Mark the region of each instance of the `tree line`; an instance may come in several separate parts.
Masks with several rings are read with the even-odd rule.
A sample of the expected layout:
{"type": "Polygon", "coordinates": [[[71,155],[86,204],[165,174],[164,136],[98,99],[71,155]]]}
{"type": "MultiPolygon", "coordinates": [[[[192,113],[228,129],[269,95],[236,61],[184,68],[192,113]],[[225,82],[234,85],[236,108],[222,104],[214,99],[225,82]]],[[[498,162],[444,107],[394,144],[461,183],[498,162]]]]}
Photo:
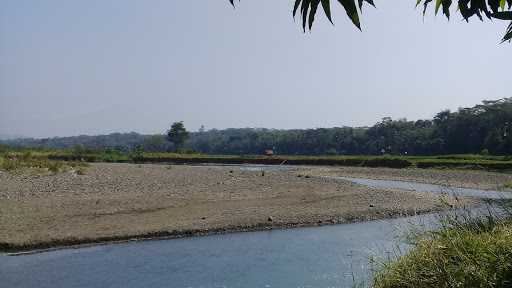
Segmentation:
{"type": "Polygon", "coordinates": [[[412,121],[401,119],[384,118],[371,127],[344,127],[284,130],[259,128],[235,128],[220,130],[215,129],[207,130],[201,129],[196,132],[187,132],[182,122],[177,122],[163,135],[143,135],[136,133],[116,133],[107,135],[66,137],[41,139],[20,139],[3,141],[10,146],[25,147],[69,149],[78,145],[90,150],[112,149],[123,152],[130,152],[137,148],[147,152],[170,152],[243,155],[250,154],[262,154],[265,150],[272,149],[276,154],[289,155],[378,155],[382,154],[401,155],[479,154],[507,155],[512,153],[512,98],[488,101],[470,108],[460,108],[456,111],[442,110],[432,119],[412,121]]]}

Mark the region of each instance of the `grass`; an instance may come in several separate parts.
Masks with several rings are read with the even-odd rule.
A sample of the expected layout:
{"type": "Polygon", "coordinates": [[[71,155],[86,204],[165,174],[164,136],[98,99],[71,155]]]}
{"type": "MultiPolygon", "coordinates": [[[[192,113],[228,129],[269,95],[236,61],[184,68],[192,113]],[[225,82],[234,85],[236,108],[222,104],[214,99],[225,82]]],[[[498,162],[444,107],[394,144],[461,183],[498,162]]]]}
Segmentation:
{"type": "Polygon", "coordinates": [[[441,223],[439,230],[418,235],[414,235],[412,243],[413,249],[406,255],[393,262],[384,263],[379,272],[375,275],[373,288],[383,288],[464,287],[470,288],[485,287],[512,287],[512,213],[508,209],[508,216],[504,218],[491,213],[485,217],[446,217],[441,223]]]}
{"type": "MultiPolygon", "coordinates": [[[[30,152],[34,158],[40,158],[64,161],[97,162],[128,163],[134,162],[139,163],[158,163],[191,164],[207,163],[218,164],[260,164],[277,165],[281,164],[296,165],[320,165],[343,166],[376,167],[403,168],[415,167],[420,168],[453,169],[463,169],[484,170],[506,172],[512,171],[512,161],[510,156],[500,156],[469,154],[453,155],[418,156],[388,155],[319,155],[315,156],[297,155],[277,155],[269,157],[260,155],[217,155],[169,153],[165,152],[157,153],[149,153],[138,150],[134,152],[123,152],[113,149],[97,150],[83,149],[79,151],[71,150],[17,148],[9,150],[14,154],[19,155],[30,152]]],[[[0,152],[8,150],[4,147],[0,152]]]]}
{"type": "Polygon", "coordinates": [[[26,151],[22,153],[5,152],[0,154],[0,170],[12,172],[23,170],[35,170],[39,172],[47,171],[54,174],[71,170],[75,170],[80,175],[85,175],[85,170],[88,164],[83,162],[70,162],[51,160],[44,156],[34,153],[31,151],[26,151]]]}

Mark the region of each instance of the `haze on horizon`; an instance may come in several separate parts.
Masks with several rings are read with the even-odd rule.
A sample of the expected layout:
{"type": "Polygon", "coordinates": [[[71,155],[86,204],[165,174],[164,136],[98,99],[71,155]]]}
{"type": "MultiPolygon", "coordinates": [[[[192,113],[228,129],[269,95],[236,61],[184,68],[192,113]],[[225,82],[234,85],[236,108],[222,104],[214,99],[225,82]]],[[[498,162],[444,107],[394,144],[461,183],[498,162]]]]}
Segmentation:
{"type": "Polygon", "coordinates": [[[0,2],[0,134],[46,137],[136,131],[142,133],[161,133],[174,121],[184,120],[188,129],[242,127],[301,128],[372,125],[383,117],[417,119],[430,118],[441,110],[475,105],[483,100],[510,97],[503,79],[508,67],[510,43],[498,44],[507,23],[471,21],[468,25],[456,15],[449,22],[440,15],[435,17],[431,8],[424,19],[414,0],[376,1],[377,9],[367,7],[363,13],[363,33],[352,26],[339,5],[333,5],[334,27],[319,15],[311,33],[302,33],[299,23],[294,23],[290,13],[292,1],[242,1],[234,11],[226,0],[212,1],[124,1],[7,0],[0,2]]]}

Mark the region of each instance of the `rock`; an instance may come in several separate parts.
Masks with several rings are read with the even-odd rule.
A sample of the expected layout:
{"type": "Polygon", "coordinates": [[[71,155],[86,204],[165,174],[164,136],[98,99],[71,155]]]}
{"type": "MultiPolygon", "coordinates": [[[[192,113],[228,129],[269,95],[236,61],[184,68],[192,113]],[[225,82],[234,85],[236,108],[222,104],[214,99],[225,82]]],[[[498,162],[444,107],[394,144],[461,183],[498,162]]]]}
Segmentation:
{"type": "Polygon", "coordinates": [[[368,206],[372,208],[376,206],[374,204],[370,204],[370,205],[368,206]]]}
{"type": "Polygon", "coordinates": [[[274,220],[272,216],[269,216],[267,220],[269,221],[267,222],[273,222],[273,220],[274,220]]]}
{"type": "Polygon", "coordinates": [[[201,217],[201,220],[205,220],[207,218],[205,217],[201,217]]]}

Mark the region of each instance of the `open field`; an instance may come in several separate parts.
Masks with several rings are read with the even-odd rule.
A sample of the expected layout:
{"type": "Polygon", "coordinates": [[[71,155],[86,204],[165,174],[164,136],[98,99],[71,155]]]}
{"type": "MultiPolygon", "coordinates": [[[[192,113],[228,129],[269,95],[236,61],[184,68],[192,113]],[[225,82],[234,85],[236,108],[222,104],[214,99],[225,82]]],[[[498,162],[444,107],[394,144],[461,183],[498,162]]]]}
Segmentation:
{"type": "Polygon", "coordinates": [[[233,167],[177,166],[137,164],[91,164],[83,176],[71,171],[55,174],[37,174],[20,171],[12,173],[0,172],[0,249],[6,251],[14,251],[84,243],[154,237],[175,237],[235,231],[327,224],[390,217],[444,209],[448,206],[435,195],[388,190],[373,189],[342,181],[313,176],[311,168],[305,167],[274,171],[259,171],[243,170],[233,167]]]}

